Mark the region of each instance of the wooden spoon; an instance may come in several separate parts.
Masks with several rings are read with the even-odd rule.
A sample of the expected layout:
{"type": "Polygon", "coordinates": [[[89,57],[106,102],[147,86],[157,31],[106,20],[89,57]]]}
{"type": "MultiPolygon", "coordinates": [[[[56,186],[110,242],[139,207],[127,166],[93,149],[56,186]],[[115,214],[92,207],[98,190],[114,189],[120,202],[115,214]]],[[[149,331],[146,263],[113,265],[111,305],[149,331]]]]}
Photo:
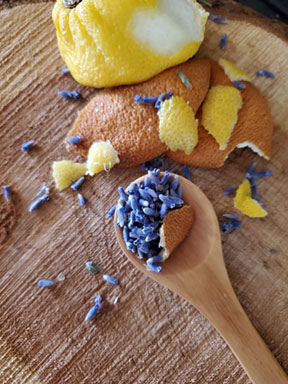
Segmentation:
{"type": "MultiPolygon", "coordinates": [[[[128,258],[138,269],[151,278],[184,298],[192,304],[210,321],[223,337],[243,367],[254,384],[288,384],[288,378],[277,361],[251,323],[240,304],[233,290],[225,267],[221,244],[221,239],[218,221],[213,206],[201,190],[195,185],[183,177],[178,176],[183,190],[183,200],[194,208],[195,220],[191,230],[187,237],[164,263],[162,272],[158,274],[147,270],[144,262],[126,248],[122,235],[122,229],[116,226],[117,218],[117,210],[114,222],[117,238],[121,248],[128,258]]],[[[138,183],[144,180],[144,176],[134,181],[138,183]]]]}

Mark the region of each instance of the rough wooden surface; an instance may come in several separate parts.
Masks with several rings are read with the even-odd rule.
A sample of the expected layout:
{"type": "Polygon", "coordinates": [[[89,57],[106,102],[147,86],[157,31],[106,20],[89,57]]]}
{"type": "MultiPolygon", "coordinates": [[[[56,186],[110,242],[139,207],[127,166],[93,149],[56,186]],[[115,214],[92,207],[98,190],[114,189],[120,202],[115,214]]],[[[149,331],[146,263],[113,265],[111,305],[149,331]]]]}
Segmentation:
{"type": "MultiPolygon", "coordinates": [[[[66,133],[80,110],[96,91],[76,84],[71,77],[59,74],[63,64],[57,50],[54,31],[50,16],[52,3],[20,6],[1,10],[0,39],[1,43],[0,74],[1,103],[0,108],[1,139],[0,144],[1,168],[0,184],[10,184],[15,192],[15,224],[1,249],[0,280],[0,360],[1,383],[39,383],[43,384],[72,383],[126,384],[130,383],[165,384],[207,383],[220,384],[248,384],[249,380],[227,346],[211,325],[190,305],[170,292],[142,276],[125,258],[118,247],[111,223],[104,213],[114,202],[117,196],[116,188],[143,174],[139,166],[128,170],[113,169],[109,174],[101,174],[86,182],[82,191],[88,201],[87,207],[79,207],[75,194],[70,190],[60,193],[52,190],[52,200],[32,215],[26,211],[44,181],[51,183],[51,161],[68,157],[63,142],[66,133]],[[87,271],[84,264],[88,260],[98,261],[106,272],[119,277],[120,286],[110,286],[103,282],[101,274],[94,276],[87,271]],[[98,292],[103,295],[104,303],[101,313],[92,323],[83,321],[98,292]],[[58,89],[79,89],[86,99],[76,103],[60,99],[57,95],[58,89]],[[39,278],[55,279],[59,272],[65,272],[66,279],[51,289],[39,289],[36,284],[39,278]],[[35,139],[37,146],[28,155],[19,152],[19,146],[27,139],[35,139]],[[118,295],[118,304],[112,304],[118,295]]],[[[288,124],[287,99],[288,87],[286,70],[288,57],[287,43],[278,36],[235,17],[226,25],[208,23],[207,37],[199,55],[217,58],[221,56],[235,61],[251,74],[254,82],[268,98],[275,123],[273,159],[268,163],[247,149],[234,152],[221,170],[191,169],[193,181],[198,184],[212,201],[218,215],[233,211],[231,197],[224,197],[223,191],[228,185],[239,184],[243,178],[246,167],[256,160],[259,169],[270,167],[275,177],[259,181],[259,192],[270,214],[264,220],[243,218],[244,224],[242,228],[223,238],[223,248],[227,269],[235,291],[248,315],[284,369],[288,372],[288,333],[287,218],[287,167],[288,124]],[[275,80],[254,77],[255,71],[264,67],[278,74],[275,80]],[[227,51],[223,52],[218,48],[220,36],[224,33],[229,35],[227,51]]],[[[170,167],[181,172],[181,167],[170,161],[170,167]]]]}

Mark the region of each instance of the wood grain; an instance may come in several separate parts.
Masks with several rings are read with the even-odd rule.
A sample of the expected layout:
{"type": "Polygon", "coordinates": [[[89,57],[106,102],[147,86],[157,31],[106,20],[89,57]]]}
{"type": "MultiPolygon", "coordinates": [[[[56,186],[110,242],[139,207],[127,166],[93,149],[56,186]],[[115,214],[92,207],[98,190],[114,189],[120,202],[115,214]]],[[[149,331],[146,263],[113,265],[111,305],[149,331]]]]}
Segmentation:
{"type": "MultiPolygon", "coordinates": [[[[32,215],[26,211],[44,181],[51,183],[51,161],[68,157],[63,141],[78,112],[97,91],[77,85],[71,77],[59,74],[63,63],[58,52],[51,17],[52,3],[27,5],[1,10],[0,39],[1,43],[0,76],[1,101],[0,110],[1,139],[0,143],[1,169],[0,184],[10,184],[15,192],[15,203],[17,207],[17,220],[8,240],[1,248],[0,287],[1,383],[31,383],[32,379],[41,384],[68,383],[99,383],[103,384],[154,383],[184,384],[189,383],[248,384],[249,380],[223,340],[209,323],[194,308],[174,294],[145,278],[131,266],[117,246],[111,223],[104,213],[114,202],[117,197],[116,188],[141,175],[140,166],[127,170],[114,169],[108,174],[101,174],[86,182],[82,190],[89,203],[83,208],[78,205],[75,194],[71,190],[60,193],[52,190],[52,200],[32,215]],[[106,272],[119,277],[120,286],[112,287],[102,281],[101,274],[92,277],[83,264],[88,260],[98,261],[106,272]],[[98,291],[103,295],[104,303],[101,313],[93,322],[85,323],[84,319],[98,291]],[[57,95],[58,89],[79,89],[86,99],[76,103],[60,99],[57,95]],[[39,278],[55,279],[59,272],[65,272],[66,279],[51,289],[39,289],[36,284],[39,278]],[[38,145],[28,154],[21,153],[18,148],[26,139],[35,139],[38,145]],[[114,306],[113,301],[119,294],[119,302],[114,306]],[[13,367],[11,361],[17,361],[17,369],[13,367]]],[[[214,205],[220,219],[223,213],[233,213],[232,198],[223,196],[224,187],[242,182],[246,167],[256,160],[259,169],[270,167],[275,177],[259,181],[259,193],[269,212],[267,218],[257,220],[243,218],[243,228],[223,238],[224,256],[230,279],[240,301],[255,326],[284,369],[288,371],[288,318],[287,233],[287,175],[288,113],[287,108],[288,80],[286,69],[288,57],[287,43],[278,36],[235,17],[226,25],[220,26],[209,22],[205,41],[198,56],[220,57],[223,53],[218,47],[220,36],[226,32],[229,38],[224,57],[235,61],[251,74],[254,82],[268,98],[275,124],[274,146],[272,160],[268,163],[247,149],[234,152],[221,170],[191,169],[193,181],[202,188],[214,205]],[[277,73],[276,80],[257,78],[252,74],[265,67],[277,73]]],[[[168,160],[170,167],[180,172],[182,167],[168,160]]]]}

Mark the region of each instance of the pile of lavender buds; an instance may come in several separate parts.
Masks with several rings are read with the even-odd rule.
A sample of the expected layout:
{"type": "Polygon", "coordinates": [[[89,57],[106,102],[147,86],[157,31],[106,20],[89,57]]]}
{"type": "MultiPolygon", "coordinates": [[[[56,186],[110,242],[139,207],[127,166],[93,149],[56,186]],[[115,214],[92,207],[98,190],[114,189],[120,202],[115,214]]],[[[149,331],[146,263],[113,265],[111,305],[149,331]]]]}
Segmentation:
{"type": "Polygon", "coordinates": [[[121,186],[118,190],[120,197],[114,211],[117,210],[117,226],[123,228],[123,238],[128,250],[136,254],[139,259],[146,259],[146,265],[149,270],[158,273],[162,272],[162,267],[156,264],[163,261],[162,252],[163,248],[159,247],[160,236],[159,231],[165,217],[169,211],[183,207],[184,203],[182,199],[182,189],[179,184],[177,175],[172,176],[167,170],[162,176],[159,169],[149,170],[143,182],[137,184],[132,182],[125,192],[121,186]]]}

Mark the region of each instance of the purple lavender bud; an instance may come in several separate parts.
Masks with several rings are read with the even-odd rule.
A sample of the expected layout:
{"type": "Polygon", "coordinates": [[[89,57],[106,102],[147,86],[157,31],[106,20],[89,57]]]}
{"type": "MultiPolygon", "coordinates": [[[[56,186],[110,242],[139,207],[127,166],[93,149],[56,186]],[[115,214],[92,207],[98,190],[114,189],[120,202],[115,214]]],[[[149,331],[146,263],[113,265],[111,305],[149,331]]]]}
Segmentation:
{"type": "Polygon", "coordinates": [[[190,170],[188,166],[186,165],[184,165],[183,168],[183,174],[186,179],[190,180],[191,178],[190,174],[190,170]]]}
{"type": "Polygon", "coordinates": [[[69,138],[68,136],[67,141],[73,144],[77,144],[81,143],[83,139],[82,138],[81,136],[72,136],[70,137],[69,138]]]}
{"type": "Polygon", "coordinates": [[[209,19],[214,22],[220,24],[227,24],[228,21],[227,18],[222,18],[214,15],[210,13],[209,15],[209,19]]]}
{"type": "Polygon", "coordinates": [[[85,180],[85,177],[83,176],[78,179],[72,184],[71,184],[70,188],[74,190],[75,191],[79,189],[81,187],[85,180]]]}
{"type": "Polygon", "coordinates": [[[58,95],[66,99],[70,99],[74,101],[78,100],[83,97],[82,96],[80,92],[76,90],[74,91],[60,90],[59,92],[58,90],[58,95]]]}
{"type": "Polygon", "coordinates": [[[11,187],[7,185],[3,185],[5,186],[2,186],[3,194],[3,198],[4,196],[5,201],[10,201],[11,199],[12,194],[11,191],[11,187]]]}
{"type": "Polygon", "coordinates": [[[128,201],[128,197],[123,188],[124,187],[119,187],[118,190],[118,192],[122,200],[123,199],[124,201],[128,201]]]}
{"type": "Polygon", "coordinates": [[[276,76],[273,72],[266,70],[258,70],[256,73],[257,76],[263,76],[267,78],[275,78],[276,76]]]}
{"type": "Polygon", "coordinates": [[[224,195],[229,195],[234,192],[237,188],[236,186],[231,186],[227,187],[224,191],[224,195]]]}
{"type": "Polygon", "coordinates": [[[233,83],[235,87],[240,89],[244,89],[246,88],[246,84],[244,82],[236,80],[234,80],[233,83]]]}
{"type": "Polygon", "coordinates": [[[93,319],[99,311],[101,307],[101,296],[99,293],[96,297],[95,301],[95,305],[89,310],[85,318],[85,322],[86,321],[93,319]]]}
{"type": "Polygon", "coordinates": [[[175,192],[178,186],[178,181],[179,183],[178,178],[178,176],[176,175],[174,175],[172,180],[170,188],[174,190],[175,192]]]}
{"type": "Polygon", "coordinates": [[[242,226],[242,222],[240,221],[234,221],[227,223],[228,222],[223,223],[223,225],[221,229],[222,231],[222,233],[229,233],[229,232],[242,226]]]}
{"type": "Polygon", "coordinates": [[[41,206],[46,202],[50,200],[50,198],[48,194],[44,194],[44,195],[40,197],[34,201],[33,201],[29,207],[28,211],[31,212],[35,211],[37,209],[41,206]]]}
{"type": "Polygon", "coordinates": [[[106,215],[110,218],[112,218],[114,215],[116,209],[116,205],[112,206],[107,212],[106,210],[106,215]]]}
{"type": "Polygon", "coordinates": [[[115,285],[119,284],[118,283],[118,279],[110,275],[106,274],[103,275],[103,280],[104,280],[110,284],[115,285]]]}
{"type": "Polygon", "coordinates": [[[257,179],[258,178],[266,177],[270,177],[274,175],[273,174],[271,170],[264,170],[262,171],[261,171],[254,173],[253,177],[257,179]]]}
{"type": "Polygon", "coordinates": [[[83,195],[79,193],[77,194],[78,200],[81,206],[84,206],[86,203],[86,201],[83,195]]]}
{"type": "Polygon", "coordinates": [[[20,149],[22,152],[26,152],[28,151],[35,146],[35,141],[31,140],[26,142],[22,145],[21,145],[20,149]]]}
{"type": "Polygon", "coordinates": [[[221,49],[225,49],[227,46],[227,42],[228,36],[227,34],[223,34],[221,37],[220,43],[220,47],[221,49]]]}
{"type": "Polygon", "coordinates": [[[232,220],[236,221],[240,221],[239,217],[235,215],[229,214],[223,214],[224,217],[229,219],[232,220]]]}
{"type": "Polygon", "coordinates": [[[37,283],[39,287],[50,287],[54,285],[54,282],[50,280],[39,280],[38,283],[37,283]]]}
{"type": "Polygon", "coordinates": [[[70,70],[66,67],[65,67],[61,69],[61,72],[63,75],[70,74],[70,70]]]}

